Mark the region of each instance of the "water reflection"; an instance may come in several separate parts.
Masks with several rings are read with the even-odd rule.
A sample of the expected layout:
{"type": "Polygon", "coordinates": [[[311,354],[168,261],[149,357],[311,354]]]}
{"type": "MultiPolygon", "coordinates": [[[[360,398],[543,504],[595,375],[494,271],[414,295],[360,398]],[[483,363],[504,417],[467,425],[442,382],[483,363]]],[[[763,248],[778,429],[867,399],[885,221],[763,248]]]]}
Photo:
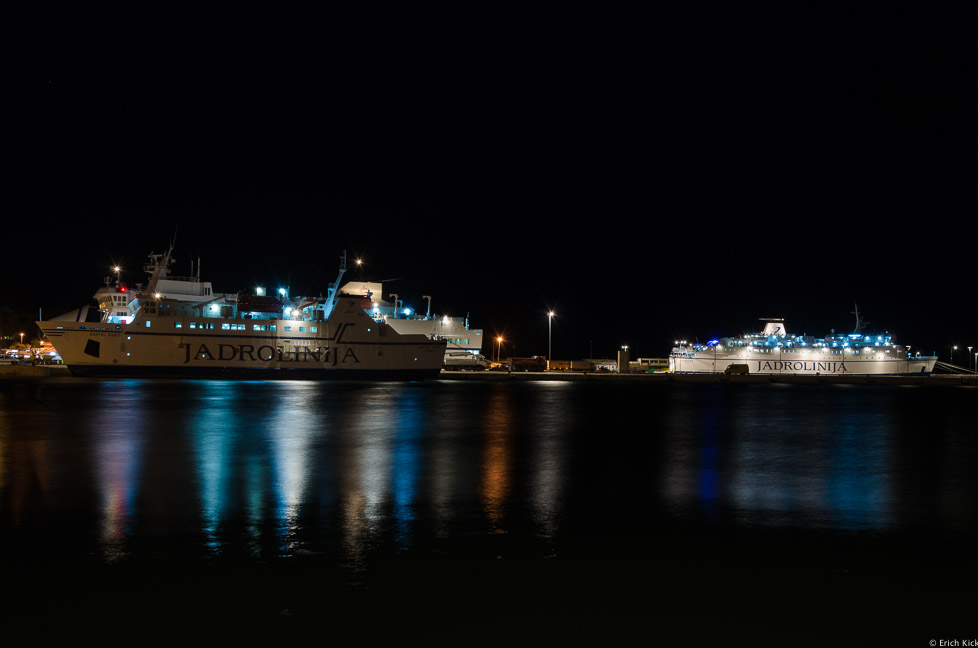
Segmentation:
{"type": "Polygon", "coordinates": [[[113,562],[127,556],[126,541],[130,532],[135,501],[139,492],[143,451],[143,436],[132,432],[141,429],[143,386],[137,381],[124,381],[120,383],[107,382],[98,384],[93,405],[101,415],[93,419],[91,428],[97,481],[101,497],[100,549],[107,562],[113,562]]]}
{"type": "MultiPolygon", "coordinates": [[[[531,508],[538,535],[545,540],[552,541],[558,531],[567,470],[567,451],[569,428],[576,417],[573,384],[561,382],[540,382],[537,406],[531,409],[530,423],[534,441],[531,465],[531,508]]],[[[553,552],[553,544],[548,546],[553,552]]]]}
{"type": "Polygon", "coordinates": [[[145,538],[180,538],[188,551],[213,556],[240,553],[262,559],[333,553],[358,579],[378,554],[443,551],[480,537],[494,553],[520,542],[554,556],[567,528],[642,528],[635,520],[656,511],[712,523],[881,532],[907,525],[952,528],[975,523],[976,478],[970,467],[978,454],[972,400],[948,389],[938,409],[926,391],[767,388],[735,389],[718,386],[602,391],[587,383],[479,383],[331,384],[308,382],[136,381],[71,381],[32,387],[0,385],[0,528],[9,533],[52,527],[81,536],[108,562],[126,559],[145,538]]]}
{"type": "Polygon", "coordinates": [[[664,427],[667,453],[662,491],[667,506],[682,513],[712,516],[720,511],[746,523],[855,529],[887,529],[892,523],[893,458],[891,438],[897,423],[887,408],[865,410],[844,395],[826,390],[799,399],[776,391],[736,394],[724,389],[711,389],[701,394],[685,393],[686,402],[671,412],[664,427]],[[687,415],[692,406],[700,410],[697,416],[687,415]]]}
{"type": "Polygon", "coordinates": [[[504,388],[498,388],[491,391],[485,409],[483,422],[485,439],[483,448],[482,477],[481,491],[483,508],[491,533],[507,533],[504,523],[509,495],[511,460],[511,449],[512,439],[517,433],[514,417],[513,390],[504,388]]]}
{"type": "Polygon", "coordinates": [[[328,413],[310,408],[310,404],[315,403],[316,383],[299,382],[278,384],[280,390],[275,395],[275,402],[264,425],[267,431],[272,459],[271,463],[275,496],[274,517],[281,550],[287,554],[296,544],[300,525],[300,516],[307,497],[306,488],[311,474],[311,456],[314,443],[327,435],[328,429],[325,418],[328,413]]]}

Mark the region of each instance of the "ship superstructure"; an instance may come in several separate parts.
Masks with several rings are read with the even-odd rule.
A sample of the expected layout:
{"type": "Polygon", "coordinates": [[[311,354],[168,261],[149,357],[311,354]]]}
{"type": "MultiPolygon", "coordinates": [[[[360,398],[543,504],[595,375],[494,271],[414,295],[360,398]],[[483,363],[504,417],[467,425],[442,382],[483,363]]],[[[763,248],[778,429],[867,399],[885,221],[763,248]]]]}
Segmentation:
{"type": "Polygon", "coordinates": [[[199,266],[196,276],[181,277],[171,274],[172,248],[166,254],[152,254],[146,267],[149,282],[130,292],[119,282],[98,291],[95,298],[105,305],[100,323],[53,320],[36,323],[75,375],[156,375],[261,378],[422,378],[437,375],[442,366],[446,343],[423,335],[405,334],[366,315],[357,296],[339,294],[338,285],[346,269],[346,253],[341,258],[339,275],[325,296],[291,297],[286,289],[270,297],[261,289],[246,293],[216,293],[209,282],[200,281],[199,266]],[[123,308],[120,295],[130,296],[123,308]]]}
{"type": "Polygon", "coordinates": [[[424,313],[405,305],[397,293],[388,293],[389,299],[384,300],[383,282],[354,281],[344,284],[339,291],[343,294],[358,295],[362,300],[362,305],[366,314],[378,323],[385,323],[399,333],[425,335],[435,340],[443,340],[446,344],[445,366],[455,365],[464,366],[474,362],[473,356],[480,356],[483,342],[483,330],[469,328],[469,318],[436,314],[432,314],[432,297],[427,295],[421,297],[428,302],[424,313]]]}
{"type": "Polygon", "coordinates": [[[722,337],[703,344],[677,341],[670,355],[670,370],[679,373],[721,373],[733,371],[755,374],[864,375],[892,375],[931,374],[937,360],[936,356],[911,355],[910,348],[896,344],[890,334],[868,334],[861,332],[864,327],[856,308],[856,329],[850,334],[832,334],[820,339],[813,336],[788,334],[782,318],[762,318],[765,323],[762,331],[737,337],[722,337]]]}

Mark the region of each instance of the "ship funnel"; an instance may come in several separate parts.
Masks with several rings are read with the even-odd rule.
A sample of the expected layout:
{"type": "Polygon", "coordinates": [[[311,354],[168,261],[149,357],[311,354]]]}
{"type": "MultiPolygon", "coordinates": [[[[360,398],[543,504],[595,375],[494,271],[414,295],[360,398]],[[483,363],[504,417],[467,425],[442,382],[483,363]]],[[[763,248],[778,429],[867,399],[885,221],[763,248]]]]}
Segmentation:
{"type": "Polygon", "coordinates": [[[785,337],[787,334],[784,325],[783,320],[768,320],[765,325],[763,332],[763,336],[774,336],[785,337]]]}

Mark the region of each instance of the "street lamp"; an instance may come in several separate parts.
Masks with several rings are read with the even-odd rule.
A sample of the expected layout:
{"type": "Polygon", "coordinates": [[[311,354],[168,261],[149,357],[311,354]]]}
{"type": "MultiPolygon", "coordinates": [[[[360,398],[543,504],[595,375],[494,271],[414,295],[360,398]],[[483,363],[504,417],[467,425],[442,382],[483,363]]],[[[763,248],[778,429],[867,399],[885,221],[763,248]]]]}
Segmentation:
{"type": "Polygon", "coordinates": [[[971,359],[971,352],[973,348],[973,346],[968,346],[969,354],[969,362],[971,359]]]}
{"type": "Polygon", "coordinates": [[[497,362],[501,362],[501,345],[504,339],[500,336],[499,335],[496,339],[497,343],[497,362]]]}
{"type": "Polygon", "coordinates": [[[552,320],[555,315],[554,311],[550,310],[548,314],[548,369],[551,359],[552,361],[552,320]]]}
{"type": "Polygon", "coordinates": [[[951,347],[951,350],[949,364],[953,366],[953,351],[957,349],[957,345],[951,347]]]}

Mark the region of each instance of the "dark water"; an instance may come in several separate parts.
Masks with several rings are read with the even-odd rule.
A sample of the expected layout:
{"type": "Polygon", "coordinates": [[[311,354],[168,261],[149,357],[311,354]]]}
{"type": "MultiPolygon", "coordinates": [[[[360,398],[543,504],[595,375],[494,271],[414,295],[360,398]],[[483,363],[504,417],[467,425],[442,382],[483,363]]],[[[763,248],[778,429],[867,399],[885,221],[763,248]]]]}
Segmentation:
{"type": "Polygon", "coordinates": [[[255,644],[550,645],[573,641],[603,645],[674,644],[927,645],[930,639],[978,637],[975,589],[978,573],[978,389],[966,388],[830,386],[423,382],[419,383],[246,382],[61,379],[0,384],[0,566],[3,571],[2,638],[94,637],[104,644],[255,644]]]}

